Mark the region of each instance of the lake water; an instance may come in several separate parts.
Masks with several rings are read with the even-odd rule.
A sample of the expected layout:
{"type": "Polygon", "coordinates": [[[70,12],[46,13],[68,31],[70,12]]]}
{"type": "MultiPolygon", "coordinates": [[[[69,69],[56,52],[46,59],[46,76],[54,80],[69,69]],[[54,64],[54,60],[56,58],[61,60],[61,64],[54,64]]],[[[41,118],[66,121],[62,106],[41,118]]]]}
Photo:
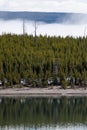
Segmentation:
{"type": "Polygon", "coordinates": [[[0,101],[0,130],[87,130],[87,98],[85,97],[73,97],[71,98],[63,97],[61,98],[1,98],[0,101]]]}

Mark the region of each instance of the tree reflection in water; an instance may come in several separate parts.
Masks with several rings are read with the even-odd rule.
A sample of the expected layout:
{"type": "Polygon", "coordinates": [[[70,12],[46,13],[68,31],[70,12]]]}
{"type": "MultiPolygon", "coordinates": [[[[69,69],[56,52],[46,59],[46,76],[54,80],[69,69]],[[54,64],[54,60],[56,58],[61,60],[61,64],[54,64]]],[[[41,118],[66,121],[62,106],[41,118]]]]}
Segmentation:
{"type": "MultiPolygon", "coordinates": [[[[73,126],[74,125],[75,127],[79,125],[79,130],[80,130],[81,126],[84,125],[84,129],[86,128],[87,130],[87,115],[86,117],[87,109],[87,98],[85,97],[74,97],[70,98],[66,97],[61,97],[63,98],[4,98],[0,99],[0,130],[6,129],[11,130],[14,128],[13,130],[18,128],[18,130],[31,130],[32,127],[32,130],[40,130],[38,129],[45,130],[49,130],[50,127],[50,130],[53,126],[55,128],[54,130],[58,129],[58,126],[64,128],[62,127],[66,128],[65,130],[69,129],[67,127],[73,126]]],[[[75,129],[77,130],[77,128],[75,129]]]]}

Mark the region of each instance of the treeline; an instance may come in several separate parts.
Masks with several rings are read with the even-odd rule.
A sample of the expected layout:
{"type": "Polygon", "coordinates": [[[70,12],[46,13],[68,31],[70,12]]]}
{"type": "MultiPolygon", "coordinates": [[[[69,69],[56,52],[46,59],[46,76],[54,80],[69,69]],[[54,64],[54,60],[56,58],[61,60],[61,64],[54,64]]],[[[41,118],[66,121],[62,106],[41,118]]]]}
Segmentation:
{"type": "Polygon", "coordinates": [[[6,86],[23,83],[33,86],[38,87],[43,87],[48,85],[49,84],[53,84],[57,85],[58,84],[64,87],[64,88],[69,85],[69,86],[74,87],[74,85],[78,85],[81,86],[86,87],[87,83],[87,38],[83,37],[75,38],[66,36],[65,38],[61,37],[57,37],[43,36],[33,37],[31,34],[30,36],[26,35],[17,35],[5,34],[0,36],[0,80],[3,81],[3,85],[8,85],[6,86]]]}

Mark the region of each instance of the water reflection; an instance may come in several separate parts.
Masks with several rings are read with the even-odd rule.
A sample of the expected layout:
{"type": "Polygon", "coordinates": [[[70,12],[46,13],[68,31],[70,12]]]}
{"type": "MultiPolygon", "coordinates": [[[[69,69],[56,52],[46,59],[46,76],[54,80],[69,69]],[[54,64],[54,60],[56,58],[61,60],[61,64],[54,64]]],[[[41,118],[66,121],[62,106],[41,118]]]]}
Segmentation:
{"type": "Polygon", "coordinates": [[[11,98],[4,98],[0,99],[0,130],[86,130],[87,128],[87,115],[86,117],[87,109],[87,98],[85,97],[81,98],[81,97],[78,98],[74,97],[70,98],[64,97],[62,98],[17,98],[19,99],[11,98]]]}

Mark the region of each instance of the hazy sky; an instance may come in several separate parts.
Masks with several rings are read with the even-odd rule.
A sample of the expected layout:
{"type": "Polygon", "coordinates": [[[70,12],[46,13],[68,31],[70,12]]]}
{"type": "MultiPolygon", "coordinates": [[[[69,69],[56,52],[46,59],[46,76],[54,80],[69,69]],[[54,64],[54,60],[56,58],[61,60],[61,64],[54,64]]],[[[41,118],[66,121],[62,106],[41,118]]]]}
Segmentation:
{"type": "MultiPolygon", "coordinates": [[[[55,36],[53,35],[57,36],[61,36],[66,37],[67,35],[75,37],[84,36],[86,35],[87,33],[86,29],[85,31],[85,35],[84,34],[84,30],[86,27],[86,25],[65,25],[53,23],[54,24],[44,24],[46,23],[39,24],[38,22],[37,35],[46,35],[55,36]]],[[[22,34],[23,32],[23,21],[18,20],[14,21],[16,20],[8,21],[4,21],[0,20],[0,26],[1,24],[0,29],[0,35],[3,33],[9,33],[22,34]]],[[[26,21],[25,28],[27,34],[33,34],[34,36],[34,29],[35,29],[33,25],[35,24],[32,22],[30,22],[26,21]]]]}
{"type": "Polygon", "coordinates": [[[74,12],[83,13],[87,13],[87,0],[0,0],[0,11],[45,11],[49,12],[47,11],[52,12],[74,12]]]}
{"type": "MultiPolygon", "coordinates": [[[[66,12],[83,13],[87,13],[87,0],[0,0],[0,11],[32,11],[49,12],[66,12]]],[[[39,34],[46,35],[54,35],[58,36],[58,35],[66,37],[64,36],[68,36],[66,35],[73,36],[82,36],[87,34],[87,24],[77,25],[61,25],[57,24],[53,23],[55,24],[39,24],[39,26],[37,30],[37,35],[41,35],[39,34]]],[[[0,20],[0,34],[5,33],[14,33],[19,34],[23,33],[22,30],[22,25],[23,25],[22,21],[4,21],[0,20]]],[[[29,34],[34,34],[34,27],[32,23],[26,23],[26,32],[29,34]]],[[[82,18],[81,19],[82,21],[82,18]]],[[[84,19],[85,21],[85,18],[84,19]]]]}

